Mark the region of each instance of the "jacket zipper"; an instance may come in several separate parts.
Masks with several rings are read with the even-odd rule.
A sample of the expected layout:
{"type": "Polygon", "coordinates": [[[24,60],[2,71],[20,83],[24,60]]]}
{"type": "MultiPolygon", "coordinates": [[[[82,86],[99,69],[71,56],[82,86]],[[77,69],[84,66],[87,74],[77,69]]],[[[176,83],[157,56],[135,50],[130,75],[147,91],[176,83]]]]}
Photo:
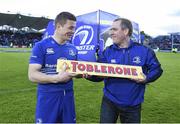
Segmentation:
{"type": "Polygon", "coordinates": [[[128,49],[128,65],[130,65],[130,53],[128,49]]]}
{"type": "Polygon", "coordinates": [[[123,49],[123,64],[125,64],[125,49],[123,49]]]}

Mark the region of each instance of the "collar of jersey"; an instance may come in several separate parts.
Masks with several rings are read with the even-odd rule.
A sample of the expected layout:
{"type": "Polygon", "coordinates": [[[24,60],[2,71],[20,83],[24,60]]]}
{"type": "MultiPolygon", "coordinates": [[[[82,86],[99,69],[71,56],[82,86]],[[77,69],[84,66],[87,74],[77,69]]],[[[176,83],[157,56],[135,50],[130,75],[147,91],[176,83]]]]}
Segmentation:
{"type": "Polygon", "coordinates": [[[57,43],[57,42],[52,36],[51,38],[57,45],[62,46],[66,45],[67,44],[67,40],[65,43],[61,44],[57,43]]]}

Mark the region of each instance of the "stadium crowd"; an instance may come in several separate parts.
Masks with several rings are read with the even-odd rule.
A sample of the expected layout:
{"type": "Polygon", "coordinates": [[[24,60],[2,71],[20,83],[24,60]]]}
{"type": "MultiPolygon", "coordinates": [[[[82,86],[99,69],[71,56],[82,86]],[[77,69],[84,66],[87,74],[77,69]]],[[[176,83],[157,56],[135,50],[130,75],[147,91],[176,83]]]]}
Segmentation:
{"type": "MultiPolygon", "coordinates": [[[[29,48],[33,47],[34,44],[42,39],[43,33],[35,32],[25,32],[19,31],[15,32],[11,31],[0,31],[0,47],[14,47],[23,48],[21,47],[29,48]]],[[[149,42],[145,44],[152,49],[156,49],[158,48],[160,50],[167,50],[171,51],[172,49],[172,39],[173,41],[173,48],[177,48],[178,51],[180,51],[180,35],[161,35],[154,38],[150,38],[152,37],[145,38],[147,39],[145,40],[149,42]]]]}
{"type": "Polygon", "coordinates": [[[19,31],[15,32],[11,31],[0,31],[0,46],[3,47],[16,47],[21,48],[23,47],[28,48],[33,46],[35,42],[39,42],[37,41],[41,40],[42,36],[42,33],[32,32],[25,32],[19,31]]]}
{"type": "Polygon", "coordinates": [[[173,48],[177,48],[179,52],[180,50],[180,35],[161,35],[163,36],[158,36],[150,40],[152,41],[149,42],[149,46],[154,49],[159,48],[161,50],[171,50],[172,48],[172,39],[173,41],[173,48]]]}

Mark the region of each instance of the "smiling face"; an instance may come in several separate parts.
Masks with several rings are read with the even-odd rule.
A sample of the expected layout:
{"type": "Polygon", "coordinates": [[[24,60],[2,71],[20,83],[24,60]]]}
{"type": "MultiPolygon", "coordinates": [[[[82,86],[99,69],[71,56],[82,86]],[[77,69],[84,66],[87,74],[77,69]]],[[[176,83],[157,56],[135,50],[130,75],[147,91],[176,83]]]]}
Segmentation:
{"type": "Polygon", "coordinates": [[[63,41],[65,41],[70,40],[73,35],[75,31],[76,23],[76,21],[68,20],[67,20],[65,24],[61,25],[60,23],[57,24],[56,29],[57,33],[62,40],[63,41]]]}
{"type": "Polygon", "coordinates": [[[128,29],[122,29],[121,24],[121,20],[113,22],[112,26],[110,30],[110,35],[113,41],[113,43],[118,44],[119,44],[123,43],[126,39],[126,38],[128,35],[128,29]]]}

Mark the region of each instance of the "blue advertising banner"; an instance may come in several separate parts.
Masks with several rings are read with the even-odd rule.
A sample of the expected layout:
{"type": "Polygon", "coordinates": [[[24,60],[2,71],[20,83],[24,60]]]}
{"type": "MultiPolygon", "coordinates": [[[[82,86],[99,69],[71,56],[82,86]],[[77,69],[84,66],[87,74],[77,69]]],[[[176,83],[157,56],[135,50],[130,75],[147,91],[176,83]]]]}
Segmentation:
{"type": "MultiPolygon", "coordinates": [[[[119,18],[119,16],[106,12],[100,10],[78,16],[77,17],[77,21],[76,30],[71,42],[74,44],[78,51],[78,58],[79,60],[88,61],[96,61],[96,54],[101,54],[104,49],[108,46],[112,44],[112,40],[109,35],[109,30],[111,26],[114,19],[119,18]]],[[[139,26],[137,23],[133,22],[132,21],[133,27],[133,34],[132,38],[135,42],[139,42],[140,41],[139,30],[139,26]]],[[[46,30],[44,33],[44,38],[51,36],[54,32],[54,28],[53,21],[50,21],[48,25],[46,30]]]]}
{"type": "Polygon", "coordinates": [[[98,13],[99,17],[99,49],[98,54],[101,54],[106,47],[111,45],[112,43],[112,41],[109,34],[109,30],[112,24],[113,20],[117,19],[118,17],[119,19],[119,16],[114,14],[99,10],[97,13],[98,13]]]}
{"type": "Polygon", "coordinates": [[[44,32],[43,39],[51,36],[54,34],[55,26],[54,25],[54,21],[50,21],[48,24],[48,25],[45,31],[44,32]]]}
{"type": "Polygon", "coordinates": [[[77,28],[74,35],[72,39],[72,43],[76,46],[76,48],[78,51],[78,58],[79,60],[88,61],[96,61],[96,55],[97,43],[98,39],[96,34],[98,34],[97,31],[97,25],[93,24],[87,24],[81,21],[78,21],[77,24],[77,28]]]}

